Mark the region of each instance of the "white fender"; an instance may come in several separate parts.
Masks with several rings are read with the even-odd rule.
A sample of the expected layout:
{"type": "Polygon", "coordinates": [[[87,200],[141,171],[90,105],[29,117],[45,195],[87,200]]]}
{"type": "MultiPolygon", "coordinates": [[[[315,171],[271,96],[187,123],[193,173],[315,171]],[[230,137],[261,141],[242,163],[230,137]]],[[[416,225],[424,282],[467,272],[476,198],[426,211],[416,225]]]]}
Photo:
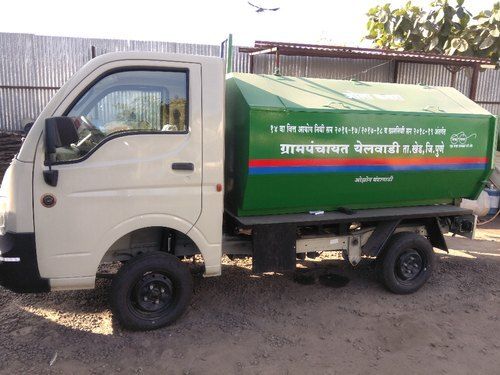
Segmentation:
{"type": "Polygon", "coordinates": [[[91,260],[92,274],[95,274],[100,263],[106,253],[115,242],[124,236],[136,230],[151,227],[161,227],[173,229],[185,234],[195,243],[204,259],[205,267],[205,276],[215,276],[220,275],[221,271],[220,261],[222,253],[220,244],[212,244],[208,243],[200,231],[190,223],[175,216],[159,214],[152,214],[148,215],[141,215],[129,219],[119,224],[106,233],[106,235],[96,242],[103,245],[94,252],[95,256],[91,260]]]}

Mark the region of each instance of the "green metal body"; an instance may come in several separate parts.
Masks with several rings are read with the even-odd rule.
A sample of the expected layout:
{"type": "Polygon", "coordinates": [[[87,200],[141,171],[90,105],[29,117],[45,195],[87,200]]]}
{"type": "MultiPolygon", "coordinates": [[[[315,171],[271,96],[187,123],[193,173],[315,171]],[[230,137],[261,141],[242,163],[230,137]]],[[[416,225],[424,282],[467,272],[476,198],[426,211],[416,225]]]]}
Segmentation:
{"type": "Polygon", "coordinates": [[[228,75],[226,83],[226,207],[238,216],[303,212],[314,210],[334,210],[342,207],[355,209],[452,203],[457,198],[475,199],[479,194],[493,167],[493,154],[496,147],[496,118],[454,89],[450,88],[350,81],[342,81],[233,73],[228,75]]]}

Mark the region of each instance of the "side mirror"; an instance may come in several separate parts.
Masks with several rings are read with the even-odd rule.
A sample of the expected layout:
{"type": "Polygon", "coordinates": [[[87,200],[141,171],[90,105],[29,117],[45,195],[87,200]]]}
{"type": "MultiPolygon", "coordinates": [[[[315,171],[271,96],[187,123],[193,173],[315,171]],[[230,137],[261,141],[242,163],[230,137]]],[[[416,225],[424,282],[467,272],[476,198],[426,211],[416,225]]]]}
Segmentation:
{"type": "Polygon", "coordinates": [[[51,118],[47,118],[45,122],[45,150],[46,158],[45,162],[49,169],[44,171],[44,179],[47,184],[51,186],[57,186],[58,176],[58,171],[52,169],[52,165],[55,161],[56,151],[57,147],[67,147],[74,143],[78,142],[78,134],[72,118],[68,117],[53,117],[51,118]]]}
{"type": "Polygon", "coordinates": [[[58,141],[56,123],[56,118],[48,118],[45,122],[45,143],[46,163],[50,165],[53,157],[56,152],[56,142],[58,141]]]}
{"type": "Polygon", "coordinates": [[[73,143],[78,143],[78,134],[73,119],[70,117],[61,116],[63,117],[57,117],[47,118],[45,122],[45,134],[46,154],[53,154],[56,152],[56,148],[61,147],[69,147],[73,143]]]}

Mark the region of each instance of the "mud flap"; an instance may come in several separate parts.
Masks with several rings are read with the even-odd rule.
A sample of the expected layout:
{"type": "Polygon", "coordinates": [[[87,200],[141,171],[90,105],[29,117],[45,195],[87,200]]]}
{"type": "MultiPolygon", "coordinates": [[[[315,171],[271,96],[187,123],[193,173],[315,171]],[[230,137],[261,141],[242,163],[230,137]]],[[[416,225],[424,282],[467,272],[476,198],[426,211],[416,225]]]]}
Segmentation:
{"type": "Polygon", "coordinates": [[[448,248],[439,223],[439,218],[431,218],[426,220],[425,225],[427,233],[429,240],[433,247],[440,249],[444,251],[448,252],[448,248]]]}
{"type": "Polygon", "coordinates": [[[254,273],[271,272],[278,272],[291,271],[295,270],[296,258],[296,224],[274,224],[272,225],[255,225],[252,232],[253,250],[252,269],[254,273]]]}
{"type": "Polygon", "coordinates": [[[362,249],[362,254],[370,258],[377,258],[380,253],[389,239],[392,235],[399,224],[402,220],[396,219],[394,220],[382,221],[378,223],[373,233],[365,244],[362,249]]]}

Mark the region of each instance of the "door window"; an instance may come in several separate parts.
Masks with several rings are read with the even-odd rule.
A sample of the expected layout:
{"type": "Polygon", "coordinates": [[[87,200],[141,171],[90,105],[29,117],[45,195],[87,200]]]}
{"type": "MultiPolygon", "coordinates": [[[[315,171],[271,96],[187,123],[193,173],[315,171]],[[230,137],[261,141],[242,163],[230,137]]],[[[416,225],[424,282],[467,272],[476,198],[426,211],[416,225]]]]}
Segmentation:
{"type": "Polygon", "coordinates": [[[108,75],[97,82],[74,104],[67,114],[73,121],[76,131],[75,142],[68,146],[58,148],[56,154],[56,161],[64,161],[80,159],[108,138],[120,135],[132,134],[140,132],[177,133],[186,133],[188,128],[188,71],[157,71],[135,70],[119,72],[108,75]]]}

